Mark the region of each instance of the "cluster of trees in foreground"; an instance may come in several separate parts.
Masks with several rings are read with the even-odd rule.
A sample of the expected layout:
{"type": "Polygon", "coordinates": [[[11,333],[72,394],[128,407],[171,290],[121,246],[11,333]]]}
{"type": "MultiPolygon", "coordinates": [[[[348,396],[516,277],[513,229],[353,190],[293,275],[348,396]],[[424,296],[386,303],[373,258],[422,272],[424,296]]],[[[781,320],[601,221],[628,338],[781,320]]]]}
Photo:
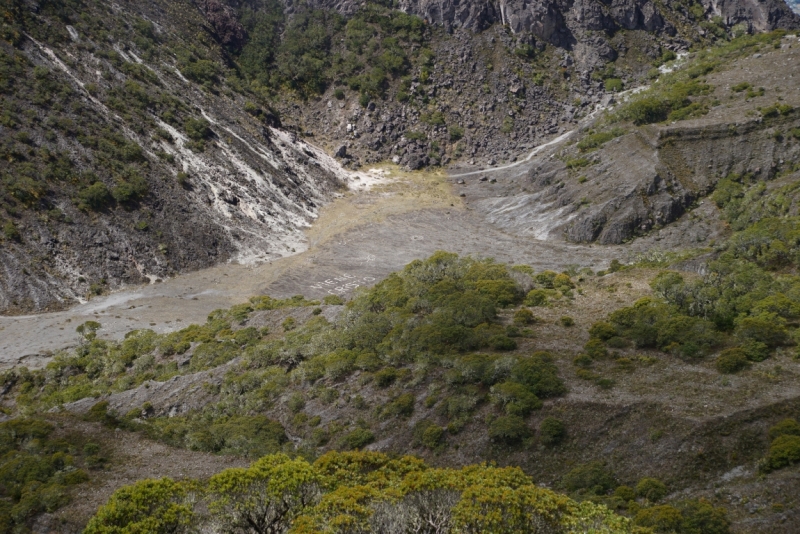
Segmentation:
{"type": "Polygon", "coordinates": [[[265,456],[247,468],[233,468],[220,472],[206,481],[143,480],[117,491],[92,519],[85,530],[86,534],[176,532],[319,533],[488,533],[550,533],[585,532],[608,533],[648,532],[637,527],[628,519],[613,513],[604,506],[587,501],[579,503],[565,496],[537,486],[518,468],[480,464],[457,469],[429,468],[422,460],[409,456],[394,458],[375,452],[329,452],[312,463],[280,454],[265,456]]]}

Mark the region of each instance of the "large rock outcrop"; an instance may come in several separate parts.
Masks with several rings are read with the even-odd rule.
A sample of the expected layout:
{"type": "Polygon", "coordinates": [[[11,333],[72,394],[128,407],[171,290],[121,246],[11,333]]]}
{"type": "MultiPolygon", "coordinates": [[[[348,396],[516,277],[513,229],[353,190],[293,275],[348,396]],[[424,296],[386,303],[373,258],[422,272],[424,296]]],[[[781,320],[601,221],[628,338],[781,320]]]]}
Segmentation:
{"type": "MultiPolygon", "coordinates": [[[[532,2],[527,0],[512,0],[497,2],[486,0],[400,0],[397,6],[405,12],[421,16],[430,23],[450,28],[465,28],[478,32],[495,23],[507,24],[515,34],[530,34],[536,39],[565,47],[590,31],[603,31],[611,33],[621,29],[673,33],[676,29],[670,19],[686,19],[686,8],[676,2],[657,3],[650,0],[541,0],[532,2]]],[[[753,32],[798,26],[800,19],[783,0],[703,0],[706,18],[721,16],[728,25],[746,23],[753,32]]],[[[349,0],[314,0],[312,5],[336,10],[345,15],[355,12],[362,3],[349,0]]]]}

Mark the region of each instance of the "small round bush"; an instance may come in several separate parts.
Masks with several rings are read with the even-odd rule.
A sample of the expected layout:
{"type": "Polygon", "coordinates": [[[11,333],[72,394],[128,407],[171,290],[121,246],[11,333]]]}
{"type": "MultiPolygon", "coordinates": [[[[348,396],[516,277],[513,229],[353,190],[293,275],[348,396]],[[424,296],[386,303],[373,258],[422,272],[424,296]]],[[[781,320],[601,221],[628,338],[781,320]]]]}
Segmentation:
{"type": "Polygon", "coordinates": [[[585,353],[581,353],[573,359],[573,364],[579,367],[589,367],[593,364],[593,359],[589,355],[585,353]]]}
{"type": "Polygon", "coordinates": [[[769,438],[772,440],[782,435],[791,435],[800,436],[800,423],[795,419],[791,418],[787,418],[769,429],[769,438]]]}
{"type": "Polygon", "coordinates": [[[765,458],[763,466],[765,471],[771,471],[795,464],[800,463],[800,436],[790,435],[781,435],[772,441],[767,457],[765,458]]]}
{"type": "Polygon", "coordinates": [[[731,348],[723,351],[718,357],[715,364],[717,369],[720,373],[729,374],[736,373],[747,368],[750,364],[743,350],[739,348],[731,348]]]}
{"type": "Polygon", "coordinates": [[[593,359],[602,359],[608,357],[608,351],[603,343],[599,339],[595,338],[591,338],[584,346],[584,349],[587,355],[593,359]]]}
{"type": "Polygon", "coordinates": [[[562,442],[566,436],[566,427],[562,421],[553,417],[546,417],[540,425],[540,436],[542,443],[548,446],[556,445],[562,442]]]}
{"type": "Polygon", "coordinates": [[[668,492],[666,485],[656,478],[645,477],[639,481],[635,489],[637,496],[644,498],[651,502],[658,502],[666,496],[668,492]]]}
{"type": "Polygon", "coordinates": [[[422,434],[421,441],[424,446],[430,449],[435,449],[442,444],[444,436],[444,429],[437,425],[431,425],[426,428],[422,434]]]}
{"type": "Polygon", "coordinates": [[[569,316],[561,316],[560,321],[561,325],[565,327],[570,327],[574,325],[575,323],[573,318],[569,316]]]}
{"type": "Polygon", "coordinates": [[[637,525],[651,528],[656,532],[678,532],[683,522],[683,517],[681,513],[677,508],[666,505],[660,505],[642,509],[637,514],[634,520],[637,525]]]}
{"type": "Polygon", "coordinates": [[[413,413],[415,405],[415,398],[413,394],[409,393],[406,393],[401,395],[386,405],[383,412],[388,416],[408,416],[413,413]]]}
{"type": "Polygon", "coordinates": [[[505,335],[497,335],[493,336],[489,339],[489,343],[492,348],[499,351],[505,351],[512,350],[517,348],[517,344],[515,340],[505,335]]]}
{"type": "Polygon", "coordinates": [[[306,404],[304,396],[301,393],[297,392],[291,396],[287,402],[287,406],[292,413],[297,413],[304,409],[306,404]]]}
{"type": "Polygon", "coordinates": [[[375,373],[375,380],[377,385],[382,388],[385,388],[392,384],[396,379],[398,374],[396,369],[392,367],[387,367],[375,373]]]}
{"type": "Polygon", "coordinates": [[[525,304],[529,306],[539,307],[548,305],[548,295],[547,291],[540,289],[531,290],[526,296],[525,304]]]}
{"type": "Polygon", "coordinates": [[[616,328],[615,330],[614,326],[606,322],[595,322],[590,328],[589,333],[590,337],[599,339],[603,341],[609,340],[617,335],[616,328]]]}
{"type": "Polygon", "coordinates": [[[346,446],[350,449],[360,449],[373,442],[375,438],[373,433],[367,429],[359,428],[349,433],[344,439],[346,446]]]}
{"type": "Polygon", "coordinates": [[[513,319],[514,324],[519,325],[529,325],[534,323],[536,318],[532,311],[527,308],[522,308],[515,313],[513,319]]]}
{"type": "Polygon", "coordinates": [[[109,189],[101,182],[95,182],[95,183],[81,190],[78,195],[81,207],[92,210],[97,211],[103,210],[112,202],[113,198],[109,189]]]}
{"type": "Polygon", "coordinates": [[[748,339],[742,343],[741,348],[748,360],[754,362],[760,362],[766,360],[770,354],[770,349],[768,345],[762,342],[748,339]]]}
{"type": "Polygon", "coordinates": [[[626,502],[634,500],[636,496],[634,489],[629,486],[624,485],[617,487],[614,491],[614,496],[626,502]]]}
{"type": "Polygon", "coordinates": [[[609,347],[617,349],[623,349],[627,348],[631,346],[631,342],[623,337],[615,336],[608,339],[606,343],[609,347]]]}
{"type": "Polygon", "coordinates": [[[588,464],[581,465],[574,468],[565,475],[562,481],[562,485],[569,493],[578,492],[586,494],[601,495],[607,494],[618,485],[614,476],[602,462],[595,461],[588,464]]]}
{"type": "Polygon", "coordinates": [[[521,417],[514,415],[500,416],[490,424],[488,431],[489,438],[494,442],[509,445],[515,444],[530,436],[531,430],[521,417]]]}

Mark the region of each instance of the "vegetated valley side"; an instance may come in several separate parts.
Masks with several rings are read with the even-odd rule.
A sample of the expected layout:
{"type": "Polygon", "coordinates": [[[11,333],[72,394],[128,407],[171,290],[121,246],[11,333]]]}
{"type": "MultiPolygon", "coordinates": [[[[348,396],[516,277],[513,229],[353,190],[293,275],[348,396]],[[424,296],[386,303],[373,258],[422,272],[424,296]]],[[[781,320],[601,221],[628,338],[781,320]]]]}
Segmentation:
{"type": "Polygon", "coordinates": [[[800,529],[800,419],[798,178],[800,174],[800,46],[796,18],[782,2],[717,7],[700,3],[604,5],[383,4],[288,5],[266,2],[21,2],[3,1],[2,112],[0,302],[6,311],[55,309],[113,288],[224,261],[279,258],[305,247],[301,231],[351,179],[338,163],[352,168],[393,158],[408,169],[452,165],[454,190],[486,224],[529,239],[570,241],[574,247],[616,245],[631,253],[599,271],[573,264],[558,272],[438,251],[349,296],[275,298],[265,295],[209,314],[207,321],[164,334],[136,329],[119,341],[105,339],[100,321],[77,324],[78,346],[57,352],[43,369],[11,368],[0,375],[3,419],[0,423],[0,526],[7,532],[674,532],[678,533],[795,532],[800,529]],[[510,170],[481,168],[515,159],[528,148],[574,128],[578,131],[510,170]],[[588,113],[616,98],[622,102],[591,120],[588,113]],[[618,93],[643,83],[650,87],[626,97],[618,93]]]}

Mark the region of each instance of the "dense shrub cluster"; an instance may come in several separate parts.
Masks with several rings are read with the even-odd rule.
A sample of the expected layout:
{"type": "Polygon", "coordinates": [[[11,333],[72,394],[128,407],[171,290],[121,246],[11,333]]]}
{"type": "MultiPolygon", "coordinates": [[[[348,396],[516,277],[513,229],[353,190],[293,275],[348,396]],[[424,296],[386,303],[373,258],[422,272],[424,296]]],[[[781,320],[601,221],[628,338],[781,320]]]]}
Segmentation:
{"type": "MultiPolygon", "coordinates": [[[[428,49],[420,49],[428,32],[422,19],[375,3],[368,3],[346,20],[335,12],[322,10],[300,9],[287,20],[279,3],[266,1],[261,9],[254,10],[248,5],[241,10],[242,21],[249,34],[249,40],[242,49],[239,58],[243,73],[252,81],[271,92],[286,86],[305,95],[321,93],[332,84],[343,85],[361,93],[364,106],[373,98],[384,98],[390,80],[409,73],[413,60],[417,60],[423,70],[428,69],[433,56],[428,49]]],[[[408,99],[408,94],[397,98],[408,99]]]]}
{"type": "Polygon", "coordinates": [[[44,512],[52,512],[70,502],[69,487],[89,480],[88,473],[79,466],[99,466],[103,462],[99,446],[94,443],[86,443],[82,450],[76,449],[75,444],[62,439],[55,439],[51,437],[55,427],[46,422],[38,419],[14,419],[0,424],[0,511],[0,530],[7,532],[27,531],[27,521],[35,515],[44,512]]]}
{"type": "Polygon", "coordinates": [[[726,211],[726,217],[739,229],[721,249],[716,260],[710,262],[704,277],[688,279],[682,273],[665,271],[654,278],[651,285],[657,298],[645,298],[631,306],[612,313],[607,320],[596,324],[590,330],[591,340],[585,348],[588,355],[599,357],[607,353],[606,346],[623,348],[620,338],[634,343],[638,347],[669,351],[685,358],[701,357],[719,348],[724,348],[715,363],[720,372],[733,373],[747,368],[751,362],[764,361],[776,348],[793,344],[796,335],[795,322],[800,315],[800,278],[795,273],[800,264],[800,225],[796,217],[781,216],[792,202],[786,198],[792,191],[784,187],[769,194],[764,193],[763,183],[745,187],[750,178],[732,175],[720,182],[712,198],[726,211]],[[768,217],[759,218],[757,211],[749,208],[753,191],[761,191],[762,205],[785,206],[766,213],[768,217]]]}
{"type": "Polygon", "coordinates": [[[634,531],[632,522],[609,511],[606,507],[588,502],[578,503],[562,495],[538,487],[518,468],[500,468],[483,465],[452,469],[429,468],[421,460],[407,456],[395,459],[379,453],[332,453],[323,455],[312,464],[283,455],[265,456],[247,468],[228,469],[213,476],[207,481],[145,480],[119,490],[100,508],[87,527],[86,534],[202,531],[212,527],[223,531],[290,532],[294,534],[372,532],[387,534],[413,532],[426,525],[438,532],[517,534],[543,531],[573,533],[592,531],[623,533],[634,531]]]}
{"type": "Polygon", "coordinates": [[[699,534],[729,534],[731,525],[723,508],[716,508],[705,500],[684,500],[669,504],[657,504],[665,498],[669,491],[666,485],[658,479],[650,477],[641,478],[634,488],[619,484],[616,477],[606,464],[598,461],[578,466],[567,473],[562,479],[560,487],[575,497],[601,502],[612,509],[625,510],[632,515],[637,526],[647,528],[658,533],[699,534]]]}
{"type": "MultiPolygon", "coordinates": [[[[162,336],[148,330],[130,331],[121,342],[98,339],[99,323],[89,322],[77,327],[83,341],[75,350],[57,355],[45,369],[31,372],[21,369],[3,374],[3,380],[16,393],[19,406],[45,409],[86,398],[135,388],[150,380],[162,382],[174,376],[230,366],[221,384],[203,386],[209,402],[200,410],[171,418],[148,407],[116,415],[117,423],[177,446],[204,451],[255,456],[294,447],[287,442],[283,427],[262,415],[282,405],[291,413],[293,429],[305,436],[305,445],[361,448],[376,438],[373,432],[381,421],[407,418],[417,412],[421,399],[402,389],[409,381],[427,382],[433,393],[425,401],[425,407],[447,422],[415,437],[420,445],[434,449],[471,422],[475,410],[491,404],[500,416],[487,430],[494,442],[515,444],[531,433],[523,419],[542,406],[542,400],[563,394],[566,390],[550,353],[508,354],[517,343],[497,317],[498,309],[520,303],[526,293],[518,281],[529,278],[491,261],[460,258],[453,254],[437,253],[427,260],[415,262],[349,301],[333,324],[324,317],[317,301],[307,301],[301,296],[280,300],[264,296],[251,298],[248,303],[210,313],[205,325],[193,325],[162,336]],[[335,420],[322,424],[304,412],[310,399],[328,405],[351,402],[361,410],[368,408],[363,399],[341,398],[337,384],[359,371],[358,388],[373,388],[363,394],[384,396],[360,420],[345,424],[335,420]],[[303,323],[290,316],[282,318],[284,327],[273,333],[248,323],[255,312],[280,309],[315,306],[303,323]]],[[[530,282],[568,290],[573,285],[568,276],[542,272],[530,282]]],[[[522,324],[534,320],[531,311],[519,315],[522,324]]]]}

